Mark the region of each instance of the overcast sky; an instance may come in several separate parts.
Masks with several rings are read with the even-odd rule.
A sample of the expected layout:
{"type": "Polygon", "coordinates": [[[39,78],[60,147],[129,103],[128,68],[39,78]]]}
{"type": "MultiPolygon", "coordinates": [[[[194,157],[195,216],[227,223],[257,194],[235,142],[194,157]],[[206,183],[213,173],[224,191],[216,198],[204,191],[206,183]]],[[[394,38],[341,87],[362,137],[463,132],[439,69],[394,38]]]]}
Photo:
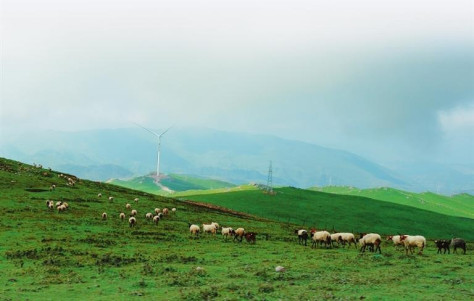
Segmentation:
{"type": "Polygon", "coordinates": [[[10,135],[19,130],[45,129],[74,130],[131,127],[131,120],[156,129],[171,125],[200,126],[233,131],[269,134],[347,150],[381,162],[427,160],[449,163],[474,163],[474,16],[472,0],[321,1],[315,0],[260,1],[250,0],[227,1],[85,0],[1,0],[1,119],[2,135],[10,135]]]}

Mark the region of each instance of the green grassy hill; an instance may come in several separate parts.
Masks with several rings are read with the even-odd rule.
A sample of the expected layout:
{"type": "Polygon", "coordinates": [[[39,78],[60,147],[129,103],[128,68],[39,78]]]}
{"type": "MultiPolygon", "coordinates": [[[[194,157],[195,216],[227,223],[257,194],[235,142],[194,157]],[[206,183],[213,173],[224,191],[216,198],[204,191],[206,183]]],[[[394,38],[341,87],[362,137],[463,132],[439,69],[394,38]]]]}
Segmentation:
{"type": "Polygon", "coordinates": [[[320,187],[310,188],[312,190],[330,193],[349,195],[361,196],[383,201],[399,204],[435,212],[443,214],[470,218],[474,218],[474,196],[467,194],[460,194],[452,196],[447,196],[435,194],[430,192],[418,193],[408,192],[387,187],[370,189],[360,189],[352,187],[342,186],[328,186],[326,187],[320,187]]]}
{"type": "Polygon", "coordinates": [[[156,185],[153,178],[149,176],[136,177],[128,180],[113,179],[108,183],[128,188],[142,191],[160,195],[170,195],[171,193],[192,190],[209,190],[235,187],[235,184],[213,179],[201,178],[193,176],[171,174],[160,181],[161,186],[156,185]],[[164,190],[162,186],[166,188],[164,190]]]}
{"type": "MultiPolygon", "coordinates": [[[[388,245],[382,245],[382,255],[368,253],[361,255],[354,249],[311,249],[297,244],[293,231],[296,226],[232,212],[226,209],[213,209],[112,185],[79,179],[74,186],[66,186],[67,181],[55,172],[0,158],[0,271],[0,295],[2,300],[110,300],[114,299],[219,300],[256,300],[363,299],[398,299],[401,287],[405,287],[403,297],[409,299],[472,299],[473,276],[471,248],[466,255],[437,255],[432,243],[422,256],[407,256],[388,245]],[[191,238],[188,231],[188,222],[199,224],[214,221],[226,226],[241,227],[258,233],[256,244],[225,242],[221,236],[203,235],[196,239],[191,238]],[[157,207],[177,208],[176,213],[166,217],[156,226],[143,216],[157,207]],[[131,203],[133,208],[138,210],[137,227],[131,228],[118,218],[120,212],[126,212],[125,203],[131,203]],[[47,208],[45,203],[47,199],[69,202],[69,209],[61,213],[47,208]],[[274,272],[277,265],[286,267],[285,273],[274,272]],[[101,220],[102,212],[107,212],[108,220],[101,220]],[[54,191],[48,191],[52,184],[58,185],[54,191]],[[137,197],[141,198],[137,204],[132,200],[137,197]],[[109,195],[115,198],[111,201],[107,200],[109,195]]],[[[341,218],[336,215],[327,220],[341,218]]]]}
{"type": "Polygon", "coordinates": [[[474,219],[449,216],[429,211],[387,202],[383,202],[365,197],[332,194],[293,188],[278,188],[275,195],[267,195],[258,190],[240,191],[225,193],[189,195],[184,198],[200,202],[206,202],[279,221],[287,221],[323,229],[356,232],[374,232],[386,234],[409,233],[423,235],[430,238],[449,238],[455,236],[474,240],[474,219]]]}

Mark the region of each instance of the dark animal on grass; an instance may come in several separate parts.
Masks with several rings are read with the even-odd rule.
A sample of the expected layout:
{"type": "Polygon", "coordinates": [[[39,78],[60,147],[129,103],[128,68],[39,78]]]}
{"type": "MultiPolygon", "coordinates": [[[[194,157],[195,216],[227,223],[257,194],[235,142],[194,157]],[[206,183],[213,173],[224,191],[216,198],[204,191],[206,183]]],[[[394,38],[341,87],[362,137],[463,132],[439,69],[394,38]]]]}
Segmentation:
{"type": "Polygon", "coordinates": [[[247,232],[249,233],[245,233],[245,237],[247,241],[247,242],[256,244],[256,237],[257,233],[253,232],[247,232]]]}
{"type": "Polygon", "coordinates": [[[304,244],[306,247],[307,245],[307,240],[309,236],[308,232],[306,230],[302,229],[299,230],[295,230],[295,234],[299,235],[298,236],[298,242],[301,246],[302,245],[304,241],[304,244]]]}
{"type": "Polygon", "coordinates": [[[466,243],[463,239],[459,238],[453,238],[451,241],[450,246],[453,247],[453,253],[457,253],[457,248],[460,248],[464,250],[463,254],[466,254],[466,243]]]}
{"type": "Polygon", "coordinates": [[[444,251],[443,254],[445,254],[447,250],[449,255],[450,253],[450,240],[434,240],[435,243],[438,248],[437,254],[441,254],[443,250],[444,251]]]}

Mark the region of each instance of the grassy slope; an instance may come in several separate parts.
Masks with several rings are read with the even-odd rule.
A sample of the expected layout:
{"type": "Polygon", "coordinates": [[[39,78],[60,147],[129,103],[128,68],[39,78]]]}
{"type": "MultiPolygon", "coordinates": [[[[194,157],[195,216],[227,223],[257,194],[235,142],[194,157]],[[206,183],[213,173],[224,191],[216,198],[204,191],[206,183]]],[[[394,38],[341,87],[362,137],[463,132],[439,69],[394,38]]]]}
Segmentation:
{"type": "Polygon", "coordinates": [[[403,205],[409,206],[448,215],[455,216],[474,218],[474,196],[467,194],[462,194],[451,196],[440,195],[428,192],[424,193],[415,193],[389,188],[361,189],[345,186],[330,186],[328,187],[322,187],[312,188],[312,190],[338,194],[362,196],[403,205]]]}
{"type": "Polygon", "coordinates": [[[408,233],[424,235],[431,238],[449,238],[455,236],[474,240],[474,219],[448,216],[433,212],[386,202],[382,202],[368,198],[354,196],[338,195],[293,188],[278,188],[276,196],[266,195],[259,191],[237,191],[228,193],[197,195],[190,195],[185,198],[202,202],[207,202],[239,211],[261,216],[275,220],[284,221],[327,229],[335,229],[339,231],[364,232],[376,232],[385,234],[408,233]]]}
{"type": "MultiPolygon", "coordinates": [[[[174,191],[201,190],[215,189],[230,188],[236,185],[218,180],[200,178],[183,175],[173,174],[160,181],[163,185],[174,191]]],[[[130,180],[124,180],[114,179],[111,183],[115,185],[161,195],[169,195],[169,193],[164,191],[154,183],[154,179],[150,177],[137,177],[130,180]]]]}
{"type": "Polygon", "coordinates": [[[136,298],[143,296],[148,299],[189,300],[218,299],[236,300],[247,299],[277,299],[294,300],[328,298],[341,298],[358,299],[363,296],[369,299],[398,299],[400,286],[408,287],[403,296],[409,299],[432,298],[464,300],[473,297],[472,255],[436,255],[432,246],[423,256],[406,256],[385,245],[383,256],[368,254],[361,256],[353,249],[315,250],[297,245],[291,228],[281,223],[239,216],[186,204],[170,199],[97,182],[81,181],[74,187],[68,187],[55,173],[37,169],[4,159],[0,159],[0,266],[0,295],[2,300],[43,300],[86,299],[103,300],[136,298]],[[259,239],[256,245],[223,242],[221,237],[204,236],[198,239],[189,239],[187,221],[195,223],[217,221],[222,225],[239,226],[269,235],[269,241],[259,239]],[[176,215],[169,216],[157,226],[146,221],[143,216],[154,207],[177,207],[176,215]],[[139,212],[137,228],[132,228],[118,219],[119,212],[124,211],[125,202],[131,202],[139,212]],[[60,214],[48,210],[45,205],[45,199],[62,200],[69,202],[70,210],[60,214]],[[278,275],[273,268],[278,265],[286,266],[287,272],[278,275]],[[109,219],[103,222],[99,217],[104,210],[109,214],[109,219]],[[53,183],[58,185],[56,191],[50,192],[46,189],[53,183]],[[136,196],[141,198],[137,205],[130,201],[136,196]],[[195,271],[197,266],[204,267],[204,272],[195,271]],[[104,198],[97,198],[97,192],[103,192],[104,198]],[[107,195],[116,197],[112,202],[107,200],[107,195]]]}

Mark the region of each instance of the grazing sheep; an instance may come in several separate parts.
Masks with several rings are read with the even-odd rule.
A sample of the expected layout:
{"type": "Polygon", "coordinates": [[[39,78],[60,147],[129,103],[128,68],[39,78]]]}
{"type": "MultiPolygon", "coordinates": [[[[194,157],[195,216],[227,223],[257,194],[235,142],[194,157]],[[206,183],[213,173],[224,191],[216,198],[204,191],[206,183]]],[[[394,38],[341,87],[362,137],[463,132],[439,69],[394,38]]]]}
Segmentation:
{"type": "Polygon", "coordinates": [[[282,266],[277,266],[275,269],[276,272],[285,272],[285,268],[282,266]]]}
{"type": "Polygon", "coordinates": [[[453,247],[453,254],[458,252],[455,250],[458,248],[460,248],[464,250],[463,254],[466,254],[466,243],[463,239],[459,238],[453,238],[451,241],[450,246],[453,247]]]}
{"type": "Polygon", "coordinates": [[[397,235],[393,236],[391,235],[387,237],[387,241],[392,240],[395,247],[404,246],[404,243],[401,241],[400,236],[401,235],[397,235]]]}
{"type": "Polygon", "coordinates": [[[445,254],[447,250],[449,255],[450,253],[450,240],[435,240],[434,242],[438,248],[437,254],[441,254],[442,252],[443,249],[444,251],[443,255],[444,254],[445,254]]]}
{"type": "Polygon", "coordinates": [[[131,209],[131,204],[128,203],[125,205],[126,209],[131,209]]]}
{"type": "Polygon", "coordinates": [[[100,193],[98,193],[97,197],[101,198],[102,196],[102,194],[100,193]]]}
{"type": "Polygon", "coordinates": [[[161,219],[163,218],[163,212],[162,214],[161,212],[156,215],[161,219]]]}
{"type": "Polygon", "coordinates": [[[62,205],[61,205],[57,207],[58,213],[66,210],[66,207],[62,205]]]}
{"type": "Polygon", "coordinates": [[[352,242],[354,245],[356,249],[357,247],[355,236],[353,233],[339,233],[338,242],[341,242],[344,247],[346,243],[348,243],[350,248],[352,242]]]}
{"type": "Polygon", "coordinates": [[[340,237],[340,233],[334,233],[330,235],[331,241],[331,246],[335,246],[334,245],[336,242],[338,246],[338,248],[341,240],[340,237]]]}
{"type": "Polygon", "coordinates": [[[137,203],[139,200],[139,198],[135,198],[134,201],[137,203]]]}
{"type": "Polygon", "coordinates": [[[171,210],[174,214],[176,212],[176,208],[172,208],[171,210]]]}
{"type": "Polygon", "coordinates": [[[214,225],[217,231],[220,227],[219,224],[215,222],[212,222],[211,225],[214,225]]]}
{"type": "Polygon", "coordinates": [[[170,214],[169,213],[169,212],[168,208],[164,208],[163,210],[163,214],[166,215],[170,214]]]}
{"type": "Polygon", "coordinates": [[[104,212],[102,214],[102,220],[106,220],[107,218],[107,214],[108,213],[104,212]]]}
{"type": "Polygon", "coordinates": [[[216,230],[217,230],[215,226],[216,225],[210,224],[202,224],[203,226],[203,231],[206,233],[212,233],[213,235],[216,234],[216,230]]]}
{"type": "Polygon", "coordinates": [[[59,201],[57,202],[56,202],[55,206],[58,207],[62,205],[62,203],[63,202],[59,201]]]}
{"type": "Polygon", "coordinates": [[[245,231],[244,228],[239,228],[235,230],[234,238],[234,242],[236,239],[240,242],[242,242],[243,236],[245,235],[245,231]]]}
{"type": "Polygon", "coordinates": [[[190,224],[188,224],[189,226],[189,230],[191,234],[192,235],[198,236],[196,235],[198,235],[200,231],[200,227],[197,225],[188,223],[190,224]]]}
{"type": "Polygon", "coordinates": [[[153,221],[155,224],[159,224],[158,223],[160,219],[161,218],[157,215],[153,217],[153,221]]]}
{"type": "Polygon", "coordinates": [[[367,246],[371,247],[370,246],[374,247],[374,251],[377,252],[377,249],[381,255],[381,250],[380,245],[382,240],[380,235],[375,233],[371,233],[364,235],[359,241],[360,247],[361,245],[360,252],[364,253],[367,246]]]}
{"type": "Polygon", "coordinates": [[[49,210],[50,209],[54,209],[54,202],[52,201],[50,201],[48,205],[49,210]]]}
{"type": "Polygon", "coordinates": [[[234,235],[235,231],[230,227],[223,227],[221,232],[224,238],[227,240],[227,239],[230,235],[234,235]]]}
{"type": "Polygon", "coordinates": [[[155,208],[155,210],[154,210],[156,214],[159,214],[161,212],[160,208],[155,208]]]}
{"type": "Polygon", "coordinates": [[[302,245],[304,240],[304,245],[307,246],[307,242],[308,236],[309,236],[307,231],[303,229],[295,230],[295,234],[299,235],[298,236],[298,243],[302,245]]]}
{"type": "Polygon", "coordinates": [[[113,201],[114,199],[115,198],[111,196],[107,199],[110,201],[113,201]]]}
{"type": "Polygon", "coordinates": [[[46,200],[46,205],[49,209],[50,207],[51,203],[54,207],[54,202],[50,200],[46,200]]]}
{"type": "Polygon", "coordinates": [[[137,210],[133,209],[131,212],[132,217],[133,216],[136,216],[137,214],[137,210]]]}
{"type": "Polygon", "coordinates": [[[145,219],[152,219],[153,218],[153,214],[151,213],[147,213],[145,217],[147,218],[145,219]]]}
{"type": "Polygon", "coordinates": [[[313,240],[312,244],[312,248],[314,248],[316,247],[318,243],[322,246],[323,242],[324,243],[326,248],[329,247],[331,247],[331,236],[329,232],[327,231],[317,231],[313,233],[312,234],[312,240],[313,240]]]}
{"type": "Polygon", "coordinates": [[[125,213],[122,212],[122,214],[121,212],[119,216],[121,220],[124,220],[125,218],[125,213]]]}
{"type": "Polygon", "coordinates": [[[129,223],[130,227],[134,227],[135,226],[137,222],[136,218],[132,216],[132,217],[129,218],[129,223]]]}
{"type": "Polygon", "coordinates": [[[65,202],[61,205],[65,207],[65,209],[68,209],[69,206],[67,202],[65,202]]]}
{"type": "Polygon", "coordinates": [[[413,236],[409,235],[400,235],[401,240],[404,244],[406,252],[406,255],[408,255],[408,251],[410,251],[412,255],[414,252],[414,248],[417,247],[419,248],[419,253],[417,254],[421,255],[425,246],[426,246],[426,241],[425,237],[418,235],[413,236]]]}

